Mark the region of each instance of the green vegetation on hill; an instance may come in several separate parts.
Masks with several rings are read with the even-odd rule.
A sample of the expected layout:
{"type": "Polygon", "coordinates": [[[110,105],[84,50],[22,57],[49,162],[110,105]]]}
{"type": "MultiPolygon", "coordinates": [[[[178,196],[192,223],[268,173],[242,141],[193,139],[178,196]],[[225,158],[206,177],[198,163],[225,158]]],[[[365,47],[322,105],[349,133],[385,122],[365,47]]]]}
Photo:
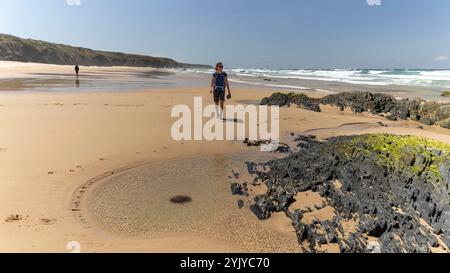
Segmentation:
{"type": "Polygon", "coordinates": [[[180,63],[168,58],[156,57],[132,54],[113,52],[100,51],[84,48],[30,39],[24,39],[10,35],[0,34],[0,60],[8,61],[31,62],[64,65],[74,65],[76,64],[86,66],[121,66],[144,67],[167,68],[210,68],[210,66],[202,65],[180,63]]]}

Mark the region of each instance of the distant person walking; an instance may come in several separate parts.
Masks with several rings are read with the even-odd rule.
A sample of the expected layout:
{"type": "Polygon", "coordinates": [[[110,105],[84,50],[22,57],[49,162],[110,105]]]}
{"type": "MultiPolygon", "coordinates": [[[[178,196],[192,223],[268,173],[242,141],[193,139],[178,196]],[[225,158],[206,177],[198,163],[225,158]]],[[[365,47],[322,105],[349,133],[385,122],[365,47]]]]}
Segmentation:
{"type": "Polygon", "coordinates": [[[76,77],[79,77],[79,73],[80,69],[78,65],[75,66],[76,77]]]}
{"type": "Polygon", "coordinates": [[[226,87],[228,91],[227,99],[231,99],[231,92],[228,80],[228,76],[226,72],[223,72],[224,66],[221,62],[217,63],[215,68],[216,72],[213,75],[211,82],[211,89],[210,93],[214,94],[214,101],[216,105],[216,112],[217,118],[223,119],[223,112],[225,103],[225,99],[226,87]]]}

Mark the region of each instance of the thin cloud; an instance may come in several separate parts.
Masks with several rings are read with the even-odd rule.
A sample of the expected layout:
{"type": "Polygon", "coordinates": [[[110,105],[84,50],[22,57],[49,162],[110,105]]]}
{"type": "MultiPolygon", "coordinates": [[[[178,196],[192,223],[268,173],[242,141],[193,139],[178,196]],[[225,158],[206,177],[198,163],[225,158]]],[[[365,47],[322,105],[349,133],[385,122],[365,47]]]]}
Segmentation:
{"type": "Polygon", "coordinates": [[[382,5],[381,0],[367,0],[367,4],[370,6],[378,6],[382,5]]]}
{"type": "Polygon", "coordinates": [[[450,58],[447,56],[439,56],[434,59],[437,61],[446,61],[450,58]]]}
{"type": "Polygon", "coordinates": [[[81,0],[66,0],[67,5],[72,6],[81,6],[82,2],[81,0]]]}

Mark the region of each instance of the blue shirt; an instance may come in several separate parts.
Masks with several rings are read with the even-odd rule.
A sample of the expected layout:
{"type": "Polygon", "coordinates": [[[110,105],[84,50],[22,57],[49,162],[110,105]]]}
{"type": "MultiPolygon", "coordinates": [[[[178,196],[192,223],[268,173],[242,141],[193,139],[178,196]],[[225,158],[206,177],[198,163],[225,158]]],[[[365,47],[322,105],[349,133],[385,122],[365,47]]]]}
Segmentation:
{"type": "Polygon", "coordinates": [[[227,78],[227,73],[223,72],[221,73],[215,72],[213,75],[215,82],[214,83],[215,87],[225,87],[225,81],[227,78]]]}

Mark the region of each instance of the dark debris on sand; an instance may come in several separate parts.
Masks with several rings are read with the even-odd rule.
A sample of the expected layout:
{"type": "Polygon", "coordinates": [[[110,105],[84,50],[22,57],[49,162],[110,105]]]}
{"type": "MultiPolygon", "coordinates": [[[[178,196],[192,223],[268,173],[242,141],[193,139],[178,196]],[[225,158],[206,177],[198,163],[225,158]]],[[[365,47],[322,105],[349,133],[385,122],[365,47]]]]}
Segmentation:
{"type": "Polygon", "coordinates": [[[180,196],[182,195],[173,197],[170,199],[171,203],[177,204],[181,204],[181,205],[190,203],[192,202],[192,198],[188,196],[180,196]]]}
{"type": "Polygon", "coordinates": [[[243,143],[249,147],[260,147],[263,145],[276,145],[276,146],[272,152],[277,153],[284,153],[286,154],[291,152],[291,150],[288,144],[284,143],[273,144],[271,140],[262,140],[252,141],[247,138],[246,138],[243,143]]]}

